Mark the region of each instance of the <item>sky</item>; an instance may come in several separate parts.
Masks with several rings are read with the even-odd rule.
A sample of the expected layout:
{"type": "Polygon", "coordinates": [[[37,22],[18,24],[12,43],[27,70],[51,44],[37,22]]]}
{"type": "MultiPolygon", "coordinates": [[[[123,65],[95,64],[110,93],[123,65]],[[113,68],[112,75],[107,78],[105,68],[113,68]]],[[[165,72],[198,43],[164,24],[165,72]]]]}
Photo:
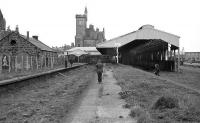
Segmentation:
{"type": "Polygon", "coordinates": [[[13,31],[18,24],[20,33],[26,35],[26,32],[29,31],[31,36],[34,35],[38,35],[40,40],[49,46],[62,46],[65,44],[71,45],[71,44],[75,39],[76,25],[75,14],[83,14],[86,6],[88,10],[88,25],[92,24],[97,27],[101,30],[105,27],[105,35],[107,40],[114,38],[119,36],[136,30],[143,25],[148,24],[152,25],[157,29],[174,34],[180,36],[180,49],[184,48],[184,52],[200,52],[200,42],[199,38],[200,30],[199,32],[200,24],[200,1],[198,0],[0,0],[0,8],[6,20],[6,23],[13,31]]]}

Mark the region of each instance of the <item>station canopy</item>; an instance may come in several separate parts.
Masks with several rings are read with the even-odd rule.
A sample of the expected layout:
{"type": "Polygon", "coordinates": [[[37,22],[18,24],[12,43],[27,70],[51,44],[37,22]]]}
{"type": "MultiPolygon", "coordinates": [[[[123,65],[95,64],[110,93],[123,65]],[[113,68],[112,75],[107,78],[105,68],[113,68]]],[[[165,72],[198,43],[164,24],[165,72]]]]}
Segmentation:
{"type": "Polygon", "coordinates": [[[69,54],[67,55],[74,55],[76,56],[87,55],[85,54],[90,55],[101,55],[101,53],[95,48],[97,47],[75,47],[73,48],[68,50],[64,52],[65,55],[69,54]]]}
{"type": "Polygon", "coordinates": [[[101,51],[104,49],[116,48],[117,47],[119,48],[124,46],[130,43],[135,43],[139,41],[148,41],[148,44],[150,40],[151,42],[151,44],[147,46],[158,44],[158,41],[161,41],[166,44],[170,44],[175,49],[179,48],[179,39],[180,37],[176,35],[172,34],[159,30],[155,29],[154,26],[150,25],[144,25],[136,31],[131,32],[127,34],[117,37],[99,44],[97,44],[97,48],[100,52],[101,51]]]}
{"type": "Polygon", "coordinates": [[[74,55],[79,57],[79,56],[87,54],[87,52],[77,49],[77,50],[72,51],[67,54],[70,55],[74,55]]]}

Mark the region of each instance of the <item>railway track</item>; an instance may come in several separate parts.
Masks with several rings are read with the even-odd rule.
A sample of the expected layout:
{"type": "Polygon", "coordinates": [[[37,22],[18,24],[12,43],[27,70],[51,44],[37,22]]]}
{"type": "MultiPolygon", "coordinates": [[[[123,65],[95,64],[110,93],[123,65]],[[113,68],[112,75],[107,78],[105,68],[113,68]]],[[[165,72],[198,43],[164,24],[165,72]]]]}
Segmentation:
{"type": "Polygon", "coordinates": [[[11,79],[5,80],[0,81],[0,86],[3,85],[5,85],[13,83],[22,81],[38,77],[47,75],[52,74],[57,72],[61,72],[70,70],[75,69],[84,65],[86,64],[81,64],[83,65],[78,65],[71,67],[67,68],[63,68],[52,70],[39,73],[31,75],[24,76],[20,77],[16,77],[11,79]]]}
{"type": "Polygon", "coordinates": [[[69,69],[63,69],[47,72],[39,75],[35,75],[25,78],[17,79],[17,80],[0,86],[0,123],[20,122],[27,123],[34,123],[32,122],[42,123],[46,122],[51,123],[59,122],[68,112],[70,112],[71,108],[77,101],[82,93],[87,87],[90,83],[93,78],[94,74],[94,66],[88,65],[77,66],[69,69]]]}

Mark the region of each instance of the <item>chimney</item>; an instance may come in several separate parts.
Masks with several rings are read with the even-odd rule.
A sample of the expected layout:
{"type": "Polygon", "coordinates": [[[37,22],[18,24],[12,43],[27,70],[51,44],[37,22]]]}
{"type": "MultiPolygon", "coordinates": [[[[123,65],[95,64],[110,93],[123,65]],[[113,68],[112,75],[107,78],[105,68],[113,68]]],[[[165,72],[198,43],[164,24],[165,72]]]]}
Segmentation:
{"type": "Polygon", "coordinates": [[[17,24],[16,27],[15,31],[18,33],[19,33],[19,28],[17,24]]]}
{"type": "Polygon", "coordinates": [[[74,43],[72,41],[71,46],[72,47],[74,47],[74,43]]]}
{"type": "Polygon", "coordinates": [[[27,40],[29,40],[29,31],[27,31],[27,40]]]}
{"type": "Polygon", "coordinates": [[[8,32],[11,32],[10,26],[8,26],[7,29],[8,32]]]}
{"type": "Polygon", "coordinates": [[[35,39],[38,40],[38,36],[34,35],[36,36],[31,36],[35,39]]]}

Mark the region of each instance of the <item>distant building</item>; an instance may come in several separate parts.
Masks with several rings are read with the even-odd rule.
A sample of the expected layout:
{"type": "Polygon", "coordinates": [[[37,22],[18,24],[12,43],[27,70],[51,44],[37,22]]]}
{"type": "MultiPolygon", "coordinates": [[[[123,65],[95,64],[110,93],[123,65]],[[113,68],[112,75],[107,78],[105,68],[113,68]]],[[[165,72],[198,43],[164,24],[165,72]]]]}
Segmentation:
{"type": "Polygon", "coordinates": [[[96,45],[97,44],[105,41],[105,32],[104,28],[103,31],[99,31],[98,27],[97,29],[96,27],[96,30],[95,30],[93,25],[89,25],[89,28],[87,28],[87,17],[88,11],[87,13],[87,8],[85,8],[85,11],[83,15],[80,14],[76,15],[76,28],[75,43],[75,47],[95,47],[96,45]]]}
{"type": "Polygon", "coordinates": [[[72,41],[71,46],[72,49],[74,47],[74,43],[72,41]]]}
{"type": "Polygon", "coordinates": [[[185,52],[184,59],[186,61],[192,61],[190,62],[200,61],[200,52],[185,52]]]}
{"type": "Polygon", "coordinates": [[[72,48],[68,50],[66,50],[64,54],[70,58],[68,59],[73,59],[74,62],[82,62],[91,63],[95,63],[98,61],[96,60],[102,57],[102,56],[100,52],[95,48],[97,47],[75,47],[73,48],[72,48]],[[77,57],[74,57],[75,56],[77,57]]]}

